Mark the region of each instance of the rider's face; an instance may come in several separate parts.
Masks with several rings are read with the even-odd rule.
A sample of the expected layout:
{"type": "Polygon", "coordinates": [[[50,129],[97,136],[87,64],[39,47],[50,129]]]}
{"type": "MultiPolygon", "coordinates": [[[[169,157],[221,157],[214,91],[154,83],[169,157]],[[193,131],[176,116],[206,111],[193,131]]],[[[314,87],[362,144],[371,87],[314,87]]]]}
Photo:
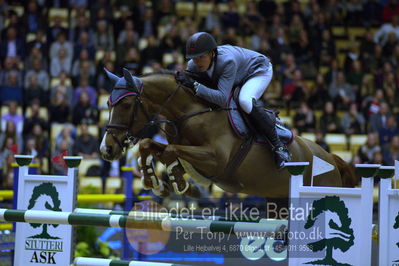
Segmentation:
{"type": "Polygon", "coordinates": [[[210,52],[198,57],[195,57],[193,60],[196,66],[200,72],[205,72],[210,66],[212,62],[213,52],[212,50],[211,52],[210,52]]]}

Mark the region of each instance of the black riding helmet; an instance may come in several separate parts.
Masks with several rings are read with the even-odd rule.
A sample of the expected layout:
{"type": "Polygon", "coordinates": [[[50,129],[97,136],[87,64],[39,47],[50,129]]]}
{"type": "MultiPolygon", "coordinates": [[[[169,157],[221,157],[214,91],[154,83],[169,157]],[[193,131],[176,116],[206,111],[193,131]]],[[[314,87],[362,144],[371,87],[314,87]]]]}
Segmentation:
{"type": "Polygon", "coordinates": [[[208,52],[213,50],[217,48],[217,44],[213,36],[208,33],[204,32],[199,32],[194,34],[187,40],[186,45],[186,58],[188,59],[192,59],[199,56],[206,54],[208,52]]]}

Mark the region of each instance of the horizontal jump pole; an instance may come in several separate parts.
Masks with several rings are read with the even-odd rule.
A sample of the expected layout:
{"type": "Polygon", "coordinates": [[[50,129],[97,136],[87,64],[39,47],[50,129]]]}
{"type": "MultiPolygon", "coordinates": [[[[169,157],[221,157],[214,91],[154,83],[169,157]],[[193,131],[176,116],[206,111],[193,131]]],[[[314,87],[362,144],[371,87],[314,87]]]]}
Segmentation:
{"type": "MultiPolygon", "coordinates": [[[[78,203],[111,203],[124,203],[126,199],[126,195],[122,194],[79,194],[78,193],[77,198],[78,203]]],[[[0,201],[10,199],[12,199],[15,193],[11,190],[0,190],[0,198],[2,198],[0,201]]],[[[152,198],[150,195],[139,195],[138,198],[140,200],[148,200],[152,198]]]]}
{"type": "Polygon", "coordinates": [[[284,220],[267,223],[236,222],[230,221],[194,220],[176,219],[168,217],[161,219],[149,219],[145,216],[139,217],[140,216],[113,215],[84,213],[62,212],[34,210],[26,210],[0,209],[0,221],[15,222],[21,222],[45,224],[55,224],[95,226],[123,228],[140,229],[152,229],[172,232],[174,231],[179,232],[209,233],[207,232],[218,233],[224,233],[233,235],[246,236],[250,235],[255,236],[270,237],[274,237],[287,227],[288,221],[284,220]]]}
{"type": "Polygon", "coordinates": [[[14,194],[13,190],[0,190],[0,197],[4,199],[2,200],[11,199],[12,199],[14,194]]]}
{"type": "Polygon", "coordinates": [[[212,216],[197,214],[188,213],[186,214],[173,212],[169,213],[165,212],[159,212],[127,211],[115,210],[97,209],[81,208],[77,208],[73,211],[76,213],[91,213],[95,214],[118,215],[126,215],[142,217],[145,216],[149,218],[157,218],[162,219],[166,217],[185,219],[206,220],[226,221],[245,222],[269,223],[271,222],[280,221],[275,219],[257,218],[253,218],[245,216],[240,219],[240,214],[233,216],[229,217],[213,215],[212,216]]]}
{"type": "Polygon", "coordinates": [[[74,265],[77,266],[184,266],[186,265],[178,264],[164,263],[145,261],[124,261],[118,260],[104,259],[90,258],[77,257],[74,261],[74,265]]]}
{"type": "Polygon", "coordinates": [[[13,229],[13,224],[11,223],[0,223],[0,231],[11,230],[13,229]]]}
{"type": "Polygon", "coordinates": [[[77,202],[80,203],[97,203],[101,202],[104,203],[108,202],[115,203],[124,203],[127,197],[123,194],[78,194],[77,197],[77,202]]]}
{"type": "MultiPolygon", "coordinates": [[[[78,203],[100,203],[98,202],[105,203],[124,203],[126,200],[126,195],[124,194],[79,194],[78,193],[77,198],[78,203]]],[[[152,195],[140,195],[136,197],[139,200],[148,200],[152,199],[152,195]]]]}

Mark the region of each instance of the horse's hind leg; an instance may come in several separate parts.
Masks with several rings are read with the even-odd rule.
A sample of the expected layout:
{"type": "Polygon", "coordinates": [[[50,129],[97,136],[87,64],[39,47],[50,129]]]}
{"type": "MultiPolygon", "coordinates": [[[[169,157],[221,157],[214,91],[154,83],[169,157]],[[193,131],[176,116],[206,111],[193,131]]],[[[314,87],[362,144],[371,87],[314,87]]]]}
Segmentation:
{"type": "Polygon", "coordinates": [[[168,154],[167,147],[163,155],[161,160],[167,167],[167,172],[169,179],[169,181],[173,188],[176,194],[185,194],[189,196],[199,198],[201,197],[201,193],[198,188],[198,187],[186,181],[184,177],[185,171],[177,157],[172,155],[173,154],[168,154]]]}

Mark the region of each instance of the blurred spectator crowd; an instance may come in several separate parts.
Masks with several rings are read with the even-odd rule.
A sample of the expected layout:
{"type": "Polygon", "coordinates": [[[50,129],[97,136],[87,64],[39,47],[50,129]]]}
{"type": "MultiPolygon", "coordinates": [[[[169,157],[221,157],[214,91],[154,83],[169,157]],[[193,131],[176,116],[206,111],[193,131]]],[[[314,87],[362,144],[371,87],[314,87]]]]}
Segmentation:
{"type": "MultiPolygon", "coordinates": [[[[325,137],[331,134],[342,134],[348,139],[353,135],[363,135],[367,141],[355,150],[350,150],[349,145],[342,150],[351,152],[350,160],[357,163],[362,162],[390,164],[399,157],[399,92],[399,5],[397,0],[353,0],[251,1],[95,0],[0,0],[0,91],[1,113],[0,153],[1,185],[8,187],[12,181],[11,165],[14,153],[33,154],[44,172],[63,171],[51,165],[50,158],[65,151],[70,155],[81,155],[88,159],[99,158],[98,146],[108,114],[106,103],[108,88],[103,67],[120,75],[123,67],[138,75],[163,69],[180,70],[185,68],[184,54],[185,42],[190,35],[198,31],[209,31],[220,44],[231,44],[255,50],[270,57],[274,67],[274,78],[263,98],[268,107],[280,109],[282,118],[299,134],[310,133],[326,149],[331,148],[325,137]]],[[[147,133],[151,138],[157,131],[147,133]]]]}

